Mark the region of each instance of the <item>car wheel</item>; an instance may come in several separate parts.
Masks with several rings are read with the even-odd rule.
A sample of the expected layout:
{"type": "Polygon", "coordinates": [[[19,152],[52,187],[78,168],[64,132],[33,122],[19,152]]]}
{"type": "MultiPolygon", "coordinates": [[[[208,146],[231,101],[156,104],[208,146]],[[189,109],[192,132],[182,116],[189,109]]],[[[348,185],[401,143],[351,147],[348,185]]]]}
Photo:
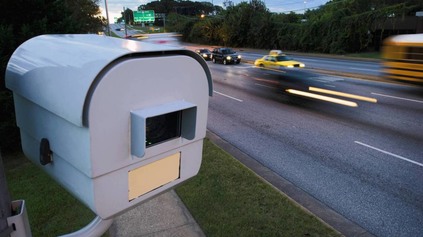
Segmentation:
{"type": "Polygon", "coordinates": [[[212,58],[212,62],[215,63],[216,63],[216,59],[214,58],[212,58]]]}
{"type": "Polygon", "coordinates": [[[259,65],[260,68],[264,68],[264,65],[262,64],[259,65]]]}
{"type": "Polygon", "coordinates": [[[225,58],[223,61],[224,66],[225,65],[227,65],[227,60],[225,58]]]}

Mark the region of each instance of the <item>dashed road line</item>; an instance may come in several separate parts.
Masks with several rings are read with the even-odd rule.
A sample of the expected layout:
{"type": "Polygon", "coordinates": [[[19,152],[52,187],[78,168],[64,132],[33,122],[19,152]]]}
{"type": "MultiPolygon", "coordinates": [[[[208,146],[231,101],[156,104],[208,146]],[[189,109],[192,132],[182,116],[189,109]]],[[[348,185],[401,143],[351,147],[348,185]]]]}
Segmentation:
{"type": "Polygon", "coordinates": [[[412,160],[390,152],[377,148],[361,142],[357,141],[355,141],[355,143],[369,148],[383,153],[394,157],[411,163],[419,166],[423,167],[423,164],[412,160]]]}
{"type": "Polygon", "coordinates": [[[230,96],[220,92],[214,91],[213,92],[215,93],[231,99],[235,100],[239,102],[243,102],[243,100],[230,96]]]}

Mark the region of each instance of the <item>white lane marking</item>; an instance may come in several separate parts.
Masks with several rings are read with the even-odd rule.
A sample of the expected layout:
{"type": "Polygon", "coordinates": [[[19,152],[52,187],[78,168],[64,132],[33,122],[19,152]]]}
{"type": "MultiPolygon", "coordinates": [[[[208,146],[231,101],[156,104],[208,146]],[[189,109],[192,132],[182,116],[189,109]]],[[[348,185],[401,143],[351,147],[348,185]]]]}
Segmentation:
{"type": "Polygon", "coordinates": [[[376,150],[385,154],[390,155],[397,158],[414,164],[419,166],[423,167],[423,164],[406,158],[383,150],[366,144],[362,143],[358,141],[355,141],[355,143],[372,149],[376,150]]]}
{"type": "Polygon", "coordinates": [[[376,93],[370,93],[372,94],[385,97],[398,99],[400,100],[413,101],[411,102],[423,103],[423,101],[416,100],[412,99],[410,99],[399,97],[387,95],[376,93]]]}
{"type": "Polygon", "coordinates": [[[236,98],[222,93],[221,92],[213,91],[215,93],[231,99],[235,100],[239,102],[243,102],[243,100],[239,99],[236,98]]]}
{"type": "Polygon", "coordinates": [[[315,81],[316,80],[323,82],[331,82],[344,81],[344,79],[339,77],[331,76],[333,77],[323,76],[317,76],[319,77],[315,77],[315,81]]]}
{"type": "Polygon", "coordinates": [[[359,70],[364,71],[379,72],[379,70],[369,69],[357,68],[351,67],[348,69],[359,70]]]}
{"type": "Polygon", "coordinates": [[[326,84],[324,84],[326,85],[324,86],[331,87],[335,88],[337,86],[326,84]]]}

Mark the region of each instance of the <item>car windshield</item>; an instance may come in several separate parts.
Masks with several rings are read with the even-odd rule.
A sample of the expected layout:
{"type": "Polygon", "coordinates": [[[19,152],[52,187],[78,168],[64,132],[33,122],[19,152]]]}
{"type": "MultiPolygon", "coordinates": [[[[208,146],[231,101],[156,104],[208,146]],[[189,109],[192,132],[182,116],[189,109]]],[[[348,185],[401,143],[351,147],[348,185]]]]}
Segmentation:
{"type": "Polygon", "coordinates": [[[207,49],[204,49],[200,50],[200,53],[209,53],[211,52],[207,49]]]}
{"type": "Polygon", "coordinates": [[[223,48],[222,53],[227,54],[232,54],[236,52],[231,49],[224,49],[223,48]]]}
{"type": "Polygon", "coordinates": [[[276,59],[276,61],[289,61],[293,59],[287,56],[277,56],[276,59]]]}

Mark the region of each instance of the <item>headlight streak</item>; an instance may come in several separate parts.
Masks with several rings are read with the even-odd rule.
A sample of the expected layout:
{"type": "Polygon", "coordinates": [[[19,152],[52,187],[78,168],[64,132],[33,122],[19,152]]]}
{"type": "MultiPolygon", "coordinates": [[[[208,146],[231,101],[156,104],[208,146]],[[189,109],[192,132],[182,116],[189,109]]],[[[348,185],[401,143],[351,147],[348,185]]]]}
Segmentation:
{"type": "Polygon", "coordinates": [[[349,98],[354,99],[365,101],[373,103],[377,103],[377,99],[369,97],[362,96],[346,93],[330,90],[313,87],[309,87],[309,91],[318,92],[333,95],[349,98]]]}
{"type": "Polygon", "coordinates": [[[311,93],[297,90],[293,89],[286,89],[286,92],[293,94],[311,98],[317,99],[325,101],[343,105],[351,107],[358,107],[357,103],[345,100],[339,99],[321,95],[311,93]]]}

